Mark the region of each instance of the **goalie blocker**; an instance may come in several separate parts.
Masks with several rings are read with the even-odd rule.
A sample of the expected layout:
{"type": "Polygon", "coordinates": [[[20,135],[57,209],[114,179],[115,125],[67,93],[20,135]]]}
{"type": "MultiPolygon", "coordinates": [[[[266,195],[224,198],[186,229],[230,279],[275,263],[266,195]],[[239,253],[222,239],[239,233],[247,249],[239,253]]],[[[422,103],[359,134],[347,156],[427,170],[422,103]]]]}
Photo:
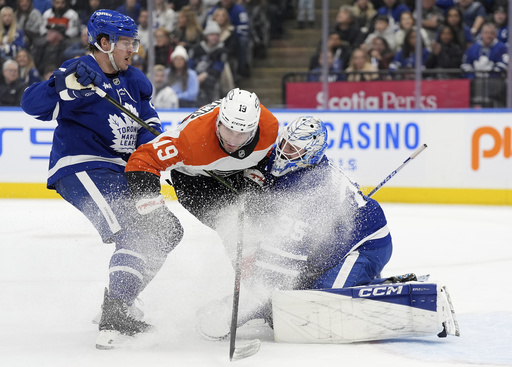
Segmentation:
{"type": "Polygon", "coordinates": [[[459,330],[449,295],[445,287],[434,283],[414,282],[385,284],[334,289],[277,291],[273,296],[273,319],[275,340],[279,342],[302,343],[346,343],[418,336],[435,335],[442,337],[449,335],[459,336],[459,330]]]}

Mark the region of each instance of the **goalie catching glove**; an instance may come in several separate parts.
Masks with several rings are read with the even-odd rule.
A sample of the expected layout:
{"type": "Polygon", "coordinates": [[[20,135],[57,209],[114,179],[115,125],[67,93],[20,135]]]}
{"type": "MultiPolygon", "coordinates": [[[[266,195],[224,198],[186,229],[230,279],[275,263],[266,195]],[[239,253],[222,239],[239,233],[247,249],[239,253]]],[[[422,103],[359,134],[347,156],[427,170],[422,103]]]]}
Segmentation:
{"type": "Polygon", "coordinates": [[[82,98],[91,96],[95,94],[94,86],[100,85],[102,82],[102,77],[100,73],[94,70],[82,61],[78,60],[69,65],[66,69],[59,69],[53,72],[53,76],[55,80],[55,89],[62,100],[67,101],[73,100],[77,98],[82,98]]]}

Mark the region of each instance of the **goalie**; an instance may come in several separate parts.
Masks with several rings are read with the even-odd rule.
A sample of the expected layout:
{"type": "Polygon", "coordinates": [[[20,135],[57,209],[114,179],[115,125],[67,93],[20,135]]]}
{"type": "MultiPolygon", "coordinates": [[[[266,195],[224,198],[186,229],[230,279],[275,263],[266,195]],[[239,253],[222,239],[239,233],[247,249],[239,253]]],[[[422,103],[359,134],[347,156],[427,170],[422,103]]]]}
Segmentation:
{"type": "MultiPolygon", "coordinates": [[[[428,334],[457,333],[446,290],[431,283],[421,283],[422,287],[411,287],[416,278],[413,273],[402,277],[378,278],[392,254],[392,241],[383,210],[376,201],[364,195],[350,179],[333,166],[325,154],[327,146],[327,129],[320,119],[309,116],[302,116],[293,121],[280,134],[268,162],[263,192],[247,200],[252,214],[245,222],[243,284],[246,288],[241,293],[238,326],[242,325],[254,318],[264,318],[274,329],[276,340],[287,342],[308,342],[337,343],[428,334]],[[428,304],[426,312],[414,310],[415,302],[428,304]],[[443,305],[438,312],[437,305],[443,305]]],[[[204,337],[214,340],[225,338],[229,333],[229,303],[225,299],[199,311],[198,330],[204,337]]],[[[226,230],[223,239],[225,244],[232,242],[230,235],[233,231],[226,230]]]]}

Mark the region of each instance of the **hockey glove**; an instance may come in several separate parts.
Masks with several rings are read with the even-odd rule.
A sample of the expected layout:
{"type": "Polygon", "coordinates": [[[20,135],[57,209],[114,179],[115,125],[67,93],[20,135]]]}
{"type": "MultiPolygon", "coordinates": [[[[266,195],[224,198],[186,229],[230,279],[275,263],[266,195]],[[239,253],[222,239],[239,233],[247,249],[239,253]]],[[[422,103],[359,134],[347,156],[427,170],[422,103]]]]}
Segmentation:
{"type": "Polygon", "coordinates": [[[95,94],[94,86],[102,84],[102,78],[101,74],[95,71],[82,61],[78,60],[69,65],[66,69],[58,69],[53,74],[55,81],[55,89],[61,99],[66,101],[73,100],[77,98],[89,97],[95,94]]]}
{"type": "Polygon", "coordinates": [[[164,199],[160,192],[160,177],[150,172],[136,171],[131,172],[125,172],[132,198],[140,215],[136,225],[148,232],[148,235],[159,243],[159,249],[164,252],[170,252],[181,240],[183,236],[183,229],[179,220],[167,207],[164,199]]]}
{"type": "Polygon", "coordinates": [[[256,192],[262,190],[265,178],[262,172],[254,168],[249,168],[237,173],[227,177],[226,181],[239,193],[256,192]]]}

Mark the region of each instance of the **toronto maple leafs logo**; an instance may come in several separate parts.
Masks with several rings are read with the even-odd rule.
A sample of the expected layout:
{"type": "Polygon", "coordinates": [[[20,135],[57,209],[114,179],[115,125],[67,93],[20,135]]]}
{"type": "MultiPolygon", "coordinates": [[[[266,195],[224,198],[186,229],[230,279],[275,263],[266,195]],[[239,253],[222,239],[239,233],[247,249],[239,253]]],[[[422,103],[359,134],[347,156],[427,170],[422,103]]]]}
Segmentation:
{"type": "MultiPolygon", "coordinates": [[[[110,147],[117,152],[122,153],[131,153],[135,151],[137,139],[137,133],[140,128],[138,124],[125,114],[121,112],[121,116],[114,114],[110,114],[108,120],[114,136],[113,143],[110,147]]],[[[138,112],[131,104],[125,103],[124,106],[134,114],[138,116],[138,112]]]]}

